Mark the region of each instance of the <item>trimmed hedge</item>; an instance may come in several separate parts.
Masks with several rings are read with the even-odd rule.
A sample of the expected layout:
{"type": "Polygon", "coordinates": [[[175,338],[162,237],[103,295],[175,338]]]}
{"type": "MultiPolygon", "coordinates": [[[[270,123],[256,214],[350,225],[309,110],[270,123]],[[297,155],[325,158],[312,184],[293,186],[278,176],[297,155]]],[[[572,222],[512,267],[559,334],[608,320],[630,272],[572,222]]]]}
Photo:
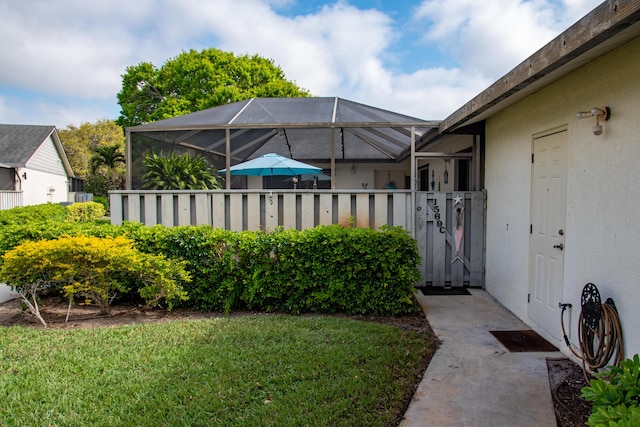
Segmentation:
{"type": "Polygon", "coordinates": [[[252,275],[246,278],[242,298],[248,308],[294,313],[309,312],[320,312],[379,315],[408,313],[414,311],[413,283],[421,277],[416,267],[419,262],[417,245],[407,232],[399,228],[385,228],[380,231],[361,228],[343,228],[339,226],[321,226],[303,231],[291,230],[277,230],[270,234],[258,233],[256,237],[252,255],[247,266],[252,275]]]}
{"type": "Polygon", "coordinates": [[[49,221],[66,221],[68,211],[66,207],[59,204],[42,204],[40,205],[20,207],[4,210],[0,210],[0,225],[7,225],[22,224],[37,223],[49,221]]]}
{"type": "Polygon", "coordinates": [[[63,235],[82,235],[102,237],[123,235],[135,241],[136,248],[143,252],[163,255],[170,259],[186,262],[186,269],[192,277],[192,282],[181,284],[189,297],[181,306],[203,311],[230,311],[234,309],[246,309],[295,313],[315,312],[378,315],[394,315],[417,312],[419,308],[415,301],[413,284],[420,279],[417,242],[401,227],[386,227],[377,231],[363,228],[344,228],[338,225],[318,227],[301,231],[278,229],[269,233],[258,231],[235,232],[203,226],[188,226],[168,228],[160,225],[149,227],[136,223],[126,223],[121,226],[92,223],[44,223],[27,226],[7,226],[0,229],[0,254],[27,240],[53,239],[63,235]]]}
{"type": "Polygon", "coordinates": [[[67,221],[72,222],[90,222],[100,220],[105,214],[105,209],[102,204],[95,202],[83,202],[74,204],[67,206],[67,221]]]}
{"type": "Polygon", "coordinates": [[[102,204],[95,202],[81,202],[66,206],[59,204],[44,204],[20,207],[4,210],[0,210],[0,225],[19,225],[36,224],[50,222],[81,222],[96,221],[104,216],[105,210],[102,204]]]}
{"type": "Polygon", "coordinates": [[[247,273],[244,269],[244,258],[239,251],[242,246],[240,242],[245,233],[237,233],[205,226],[188,226],[169,228],[159,225],[151,227],[128,228],[126,234],[136,241],[137,248],[144,252],[161,254],[169,258],[186,261],[188,270],[192,278],[192,282],[183,285],[190,298],[181,305],[204,311],[221,311],[228,312],[233,309],[243,307],[240,298],[243,280],[243,276],[247,273]]]}

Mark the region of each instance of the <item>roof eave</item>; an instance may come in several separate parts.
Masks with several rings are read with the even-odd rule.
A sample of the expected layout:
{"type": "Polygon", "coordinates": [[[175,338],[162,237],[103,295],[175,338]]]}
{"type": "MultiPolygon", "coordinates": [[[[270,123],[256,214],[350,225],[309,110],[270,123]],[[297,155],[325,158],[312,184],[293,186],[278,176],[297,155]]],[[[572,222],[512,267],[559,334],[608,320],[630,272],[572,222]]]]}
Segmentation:
{"type": "Polygon", "coordinates": [[[75,175],[73,171],[69,161],[58,133],[57,128],[53,127],[52,131],[50,135],[52,138],[62,162],[68,178],[75,178],[75,175]]]}
{"type": "Polygon", "coordinates": [[[592,60],[636,37],[640,34],[640,0],[608,0],[601,4],[572,26],[489,87],[442,121],[439,128],[441,133],[450,133],[461,127],[479,122],[502,110],[592,60]]]}

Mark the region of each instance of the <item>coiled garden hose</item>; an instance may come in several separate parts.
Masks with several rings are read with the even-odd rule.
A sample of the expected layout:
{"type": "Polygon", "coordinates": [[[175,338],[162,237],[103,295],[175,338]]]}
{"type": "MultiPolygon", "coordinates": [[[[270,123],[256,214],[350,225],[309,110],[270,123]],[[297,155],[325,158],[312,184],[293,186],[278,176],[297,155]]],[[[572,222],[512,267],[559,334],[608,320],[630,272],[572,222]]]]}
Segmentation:
{"type": "Polygon", "coordinates": [[[561,317],[562,330],[565,343],[572,353],[583,362],[583,371],[588,367],[590,372],[595,372],[599,369],[613,364],[609,362],[615,354],[613,365],[618,365],[624,357],[621,323],[613,300],[609,298],[605,303],[601,303],[599,292],[593,283],[588,283],[582,290],[581,309],[578,327],[579,353],[572,347],[566,332],[564,322],[564,311],[572,305],[569,304],[559,304],[562,308],[561,317]]]}

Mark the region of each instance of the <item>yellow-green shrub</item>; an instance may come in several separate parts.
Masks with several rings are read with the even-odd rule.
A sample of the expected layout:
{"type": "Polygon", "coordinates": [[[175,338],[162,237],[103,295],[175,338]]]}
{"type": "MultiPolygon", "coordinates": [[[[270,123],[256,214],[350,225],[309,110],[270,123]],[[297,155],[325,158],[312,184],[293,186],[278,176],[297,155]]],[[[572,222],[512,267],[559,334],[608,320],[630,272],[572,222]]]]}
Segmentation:
{"type": "Polygon", "coordinates": [[[72,222],[87,222],[99,220],[105,215],[105,208],[101,203],[93,202],[80,202],[82,203],[77,203],[67,206],[68,212],[67,217],[67,221],[72,222]]]}
{"type": "Polygon", "coordinates": [[[41,204],[29,206],[19,207],[6,210],[0,210],[0,225],[4,226],[9,225],[21,225],[48,222],[58,222],[65,221],[67,217],[68,211],[65,206],[58,204],[41,204]]]}
{"type": "Polygon", "coordinates": [[[170,309],[175,301],[186,299],[186,293],[180,284],[190,281],[190,277],[184,268],[184,263],[167,259],[163,256],[143,253],[133,247],[133,241],[124,237],[104,238],[81,236],[70,237],[66,236],[55,240],[43,240],[36,242],[26,242],[5,253],[0,271],[0,279],[18,291],[22,295],[32,294],[35,303],[34,284],[39,284],[40,289],[61,290],[65,296],[71,299],[76,295],[84,296],[97,304],[104,313],[109,313],[110,304],[115,297],[135,290],[150,306],[164,300],[170,309]]]}

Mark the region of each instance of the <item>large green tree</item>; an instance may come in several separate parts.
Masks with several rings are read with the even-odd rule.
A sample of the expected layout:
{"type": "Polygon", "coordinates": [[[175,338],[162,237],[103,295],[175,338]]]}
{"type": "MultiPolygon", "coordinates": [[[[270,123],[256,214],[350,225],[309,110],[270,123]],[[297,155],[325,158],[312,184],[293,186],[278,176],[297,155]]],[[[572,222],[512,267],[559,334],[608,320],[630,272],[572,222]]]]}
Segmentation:
{"type": "Polygon", "coordinates": [[[122,88],[117,97],[122,112],[116,123],[124,127],[133,126],[190,113],[201,110],[254,97],[305,97],[310,96],[309,92],[286,80],[283,70],[271,60],[255,55],[245,55],[239,56],[213,48],[209,48],[199,52],[194,50],[182,53],[159,68],[150,63],[145,62],[127,68],[122,78],[122,88]]]}
{"type": "Polygon", "coordinates": [[[124,152],[125,142],[125,138],[122,128],[116,124],[115,120],[101,120],[94,123],[85,122],[78,126],[70,125],[65,129],[60,129],[58,133],[73,171],[75,175],[81,178],[88,178],[91,174],[90,163],[96,149],[107,146],[117,146],[120,152],[124,152]]]}

